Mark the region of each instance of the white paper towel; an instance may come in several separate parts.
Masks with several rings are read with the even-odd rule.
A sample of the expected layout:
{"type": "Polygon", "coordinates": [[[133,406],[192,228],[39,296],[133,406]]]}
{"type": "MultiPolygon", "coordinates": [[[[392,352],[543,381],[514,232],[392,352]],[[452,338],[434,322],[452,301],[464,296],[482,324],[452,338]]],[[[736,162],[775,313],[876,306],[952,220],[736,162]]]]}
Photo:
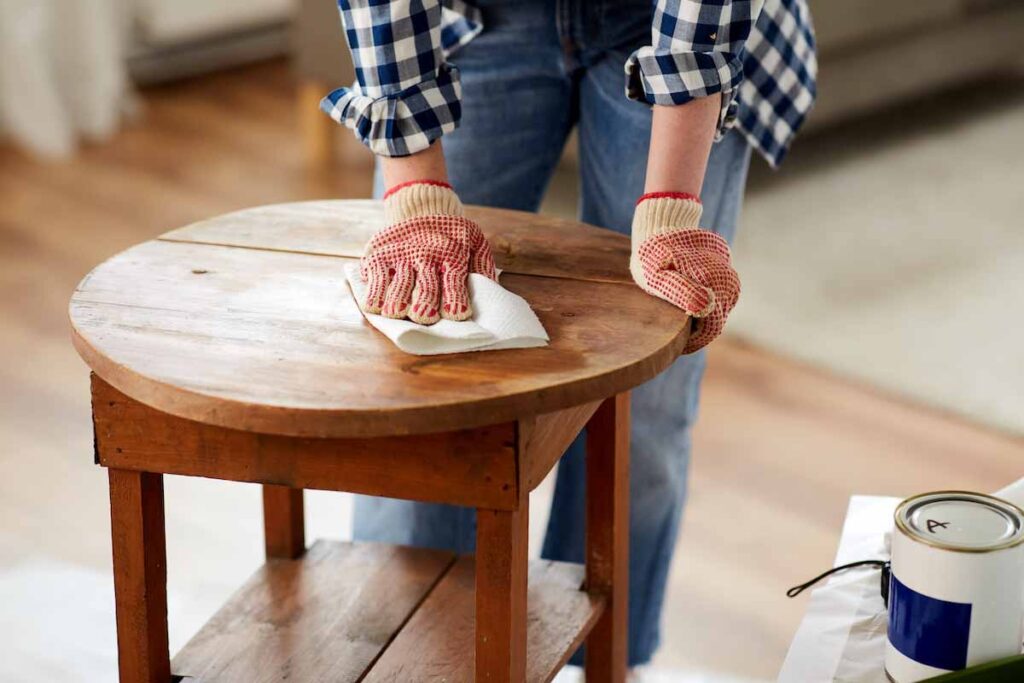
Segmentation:
{"type": "MultiPolygon", "coordinates": [[[[433,325],[427,326],[363,312],[368,322],[387,337],[401,350],[414,355],[431,355],[472,351],[538,347],[547,345],[549,338],[541,323],[526,301],[483,275],[469,274],[469,288],[473,317],[469,320],[459,322],[443,319],[433,325]]],[[[345,269],[346,276],[356,300],[360,304],[365,301],[366,285],[361,279],[358,263],[349,263],[345,269]]]]}

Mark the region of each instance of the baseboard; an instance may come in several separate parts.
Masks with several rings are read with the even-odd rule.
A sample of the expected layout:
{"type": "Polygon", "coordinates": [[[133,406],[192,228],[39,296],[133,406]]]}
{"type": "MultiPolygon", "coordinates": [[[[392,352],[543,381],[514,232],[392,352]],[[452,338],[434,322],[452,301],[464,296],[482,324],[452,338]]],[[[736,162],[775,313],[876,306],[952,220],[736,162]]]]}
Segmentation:
{"type": "Polygon", "coordinates": [[[272,24],[230,34],[181,44],[137,47],[127,59],[129,73],[135,83],[145,85],[190,77],[287,54],[290,48],[290,22],[278,22],[272,24]]]}

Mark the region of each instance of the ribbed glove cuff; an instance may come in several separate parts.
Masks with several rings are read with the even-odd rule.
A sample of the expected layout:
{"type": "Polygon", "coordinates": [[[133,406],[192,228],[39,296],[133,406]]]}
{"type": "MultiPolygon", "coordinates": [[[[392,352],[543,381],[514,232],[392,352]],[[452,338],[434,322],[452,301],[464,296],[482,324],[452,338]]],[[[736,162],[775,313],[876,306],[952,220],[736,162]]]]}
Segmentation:
{"type": "Polygon", "coordinates": [[[652,236],[676,230],[698,227],[702,212],[702,204],[697,197],[684,193],[659,192],[646,194],[641,197],[636,206],[632,228],[632,246],[635,253],[643,241],[652,236]]]}
{"type": "Polygon", "coordinates": [[[436,181],[413,181],[393,186],[384,196],[386,223],[392,225],[413,218],[432,215],[464,216],[463,205],[450,185],[436,181]]]}
{"type": "Polygon", "coordinates": [[[636,205],[631,233],[631,248],[630,271],[637,283],[644,287],[646,282],[639,256],[641,245],[651,237],[679,230],[696,228],[702,215],[702,205],[698,197],[685,193],[667,192],[656,192],[642,195],[636,205]]]}

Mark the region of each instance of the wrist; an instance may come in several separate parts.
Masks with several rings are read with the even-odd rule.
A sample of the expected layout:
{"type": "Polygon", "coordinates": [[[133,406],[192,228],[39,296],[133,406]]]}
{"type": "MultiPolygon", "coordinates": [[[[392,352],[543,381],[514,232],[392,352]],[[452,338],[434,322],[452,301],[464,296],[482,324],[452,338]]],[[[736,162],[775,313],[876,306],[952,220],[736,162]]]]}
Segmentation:
{"type": "Polygon", "coordinates": [[[410,156],[392,157],[378,157],[379,164],[385,187],[392,187],[407,182],[421,180],[448,181],[445,161],[442,148],[441,140],[437,140],[427,148],[410,156]]]}
{"type": "Polygon", "coordinates": [[[644,194],[637,200],[636,205],[637,206],[646,201],[656,199],[676,199],[686,201],[692,201],[701,204],[699,196],[688,192],[674,191],[649,191],[644,194]]]}
{"type": "Polygon", "coordinates": [[[445,215],[462,216],[464,212],[463,205],[451,186],[446,182],[426,179],[406,181],[395,185],[388,189],[384,196],[386,223],[390,225],[412,218],[431,215],[445,215]]]}
{"type": "Polygon", "coordinates": [[[385,191],[382,199],[386,201],[391,197],[397,193],[408,188],[418,185],[422,185],[433,186],[450,190],[454,190],[448,182],[430,179],[414,179],[395,184],[385,191]]]}

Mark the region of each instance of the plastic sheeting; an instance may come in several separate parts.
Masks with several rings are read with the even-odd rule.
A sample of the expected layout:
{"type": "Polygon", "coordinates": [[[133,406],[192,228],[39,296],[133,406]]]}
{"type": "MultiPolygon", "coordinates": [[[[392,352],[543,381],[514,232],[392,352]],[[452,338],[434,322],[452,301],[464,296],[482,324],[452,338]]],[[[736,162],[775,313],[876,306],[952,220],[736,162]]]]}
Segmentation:
{"type": "MultiPolygon", "coordinates": [[[[888,615],[880,594],[880,570],[872,568],[857,568],[834,575],[822,586],[812,591],[806,614],[792,642],[778,679],[779,683],[889,683],[883,668],[888,615]]],[[[889,540],[893,525],[893,514],[901,498],[853,495],[850,501],[834,566],[865,559],[890,559],[889,540]]],[[[1024,508],[1024,478],[993,494],[1024,508]]]]}

